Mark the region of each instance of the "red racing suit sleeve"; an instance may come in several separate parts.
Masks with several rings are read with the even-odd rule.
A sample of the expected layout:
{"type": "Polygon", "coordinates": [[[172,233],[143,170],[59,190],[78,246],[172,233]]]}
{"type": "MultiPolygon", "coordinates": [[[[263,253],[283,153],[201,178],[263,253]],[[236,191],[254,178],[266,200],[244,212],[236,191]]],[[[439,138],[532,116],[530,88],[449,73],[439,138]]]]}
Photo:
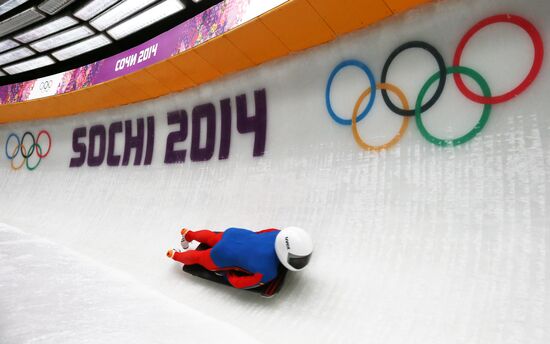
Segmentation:
{"type": "Polygon", "coordinates": [[[241,289],[254,287],[260,284],[260,282],[263,276],[261,273],[256,273],[252,275],[240,276],[229,270],[226,275],[229,282],[233,287],[241,289]]]}
{"type": "Polygon", "coordinates": [[[269,228],[271,229],[266,229],[256,232],[257,234],[261,233],[265,233],[274,231],[278,231],[278,229],[274,228],[269,228]]]}

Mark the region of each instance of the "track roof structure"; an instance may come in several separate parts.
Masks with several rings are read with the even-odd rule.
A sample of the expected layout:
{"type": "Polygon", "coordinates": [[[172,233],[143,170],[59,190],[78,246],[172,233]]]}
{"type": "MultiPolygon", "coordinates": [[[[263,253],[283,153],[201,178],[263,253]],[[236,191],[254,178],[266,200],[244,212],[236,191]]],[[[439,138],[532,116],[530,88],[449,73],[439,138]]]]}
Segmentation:
{"type": "Polygon", "coordinates": [[[342,35],[369,26],[395,14],[402,12],[433,0],[371,0],[367,1],[343,0],[103,0],[73,1],[69,0],[0,0],[0,71],[6,75],[0,76],[0,124],[4,123],[65,116],[115,107],[142,101],[185,90],[236,72],[328,42],[342,35]],[[161,60],[150,61],[131,68],[125,73],[68,89],[35,97],[29,97],[50,76],[90,67],[103,61],[134,52],[137,48],[189,23],[181,34],[194,37],[192,44],[178,49],[161,60]],[[93,50],[64,59],[69,48],[80,45],[87,46],[86,41],[104,36],[110,43],[93,50]],[[28,62],[41,57],[46,65],[25,71],[15,72],[17,64],[28,62]],[[257,7],[253,15],[248,14],[235,19],[228,9],[248,7],[257,7]],[[146,18],[141,29],[131,31],[129,21],[146,18]],[[162,15],[150,16],[144,14],[171,3],[172,12],[163,7],[162,15]],[[3,54],[19,50],[20,55],[32,54],[21,58],[11,58],[3,54]],[[29,23],[16,28],[14,18],[29,19],[29,23]],[[216,20],[233,21],[222,30],[216,20]],[[40,18],[34,21],[27,18],[29,12],[31,17],[37,13],[40,18]],[[127,10],[116,10],[120,6],[131,6],[127,10]],[[51,9],[52,14],[46,13],[46,3],[51,9]],[[208,31],[206,38],[201,31],[208,31]],[[213,21],[212,14],[219,17],[213,21]]]}
{"type": "Polygon", "coordinates": [[[44,0],[2,0],[0,4],[0,85],[8,84],[33,79],[78,67],[104,58],[128,49],[150,39],[216,4],[222,0],[44,0]]]}

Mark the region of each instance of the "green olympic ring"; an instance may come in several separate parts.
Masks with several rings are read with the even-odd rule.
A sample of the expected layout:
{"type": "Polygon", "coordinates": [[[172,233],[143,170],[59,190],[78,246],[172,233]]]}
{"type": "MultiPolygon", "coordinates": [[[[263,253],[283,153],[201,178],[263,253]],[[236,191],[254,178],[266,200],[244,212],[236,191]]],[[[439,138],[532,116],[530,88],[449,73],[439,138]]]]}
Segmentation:
{"type": "MultiPolygon", "coordinates": [[[[417,127],[424,138],[432,143],[443,147],[460,145],[474,138],[484,127],[488,121],[491,110],[491,104],[484,104],[482,115],[480,119],[473,129],[466,134],[456,139],[441,139],[434,136],[427,131],[422,121],[422,102],[428,90],[433,83],[440,79],[440,73],[437,72],[431,76],[422,88],[417,99],[415,107],[415,115],[417,127]]],[[[463,74],[469,76],[477,82],[481,88],[484,97],[491,97],[491,91],[485,79],[478,73],[472,69],[461,66],[456,66],[452,67],[447,67],[446,74],[463,74]]]]}

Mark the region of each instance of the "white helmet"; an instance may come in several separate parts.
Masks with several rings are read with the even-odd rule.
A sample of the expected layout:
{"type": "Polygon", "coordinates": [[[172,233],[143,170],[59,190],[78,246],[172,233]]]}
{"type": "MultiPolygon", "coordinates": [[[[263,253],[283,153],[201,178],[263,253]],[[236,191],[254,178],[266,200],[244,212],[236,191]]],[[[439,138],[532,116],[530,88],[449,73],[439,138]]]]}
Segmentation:
{"type": "Polygon", "coordinates": [[[300,228],[296,227],[287,227],[280,231],[276,237],[275,246],[276,253],[281,263],[288,269],[292,271],[298,271],[303,269],[308,263],[312,254],[313,246],[311,238],[307,232],[300,228]]]}

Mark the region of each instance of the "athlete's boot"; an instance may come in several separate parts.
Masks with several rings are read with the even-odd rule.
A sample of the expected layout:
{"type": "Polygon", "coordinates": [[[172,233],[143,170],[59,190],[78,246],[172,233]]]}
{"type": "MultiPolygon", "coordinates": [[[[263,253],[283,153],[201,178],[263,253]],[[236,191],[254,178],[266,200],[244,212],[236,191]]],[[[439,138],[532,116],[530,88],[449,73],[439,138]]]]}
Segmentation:
{"type": "Polygon", "coordinates": [[[179,250],[173,249],[169,249],[166,254],[168,256],[166,257],[172,258],[173,258],[173,257],[176,252],[180,252],[179,250]]]}
{"type": "Polygon", "coordinates": [[[188,229],[184,228],[180,232],[182,236],[181,241],[181,245],[182,249],[187,250],[189,247],[189,243],[185,238],[185,236],[188,231],[188,229]]]}

